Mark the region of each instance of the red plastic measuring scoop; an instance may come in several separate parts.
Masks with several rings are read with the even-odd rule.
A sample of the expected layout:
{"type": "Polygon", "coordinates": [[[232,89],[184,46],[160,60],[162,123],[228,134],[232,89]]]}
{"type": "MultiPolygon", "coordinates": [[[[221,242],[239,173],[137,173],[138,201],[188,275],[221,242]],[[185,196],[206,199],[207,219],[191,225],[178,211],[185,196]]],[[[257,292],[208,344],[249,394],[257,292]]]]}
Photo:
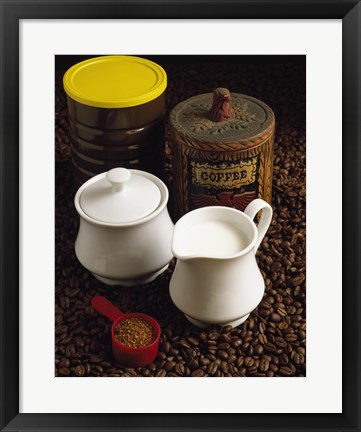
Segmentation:
{"type": "Polygon", "coordinates": [[[160,327],[156,320],[148,315],[141,313],[130,313],[124,314],[106,298],[102,296],[97,296],[92,299],[92,304],[93,308],[114,322],[111,329],[112,337],[112,348],[114,356],[118,362],[128,366],[137,367],[146,365],[152,362],[157,355],[158,351],[160,336],[160,327]],[[155,340],[149,345],[142,348],[132,348],[125,345],[118,341],[115,336],[115,330],[118,324],[125,319],[129,319],[130,318],[141,318],[150,324],[154,330],[155,340]]]}

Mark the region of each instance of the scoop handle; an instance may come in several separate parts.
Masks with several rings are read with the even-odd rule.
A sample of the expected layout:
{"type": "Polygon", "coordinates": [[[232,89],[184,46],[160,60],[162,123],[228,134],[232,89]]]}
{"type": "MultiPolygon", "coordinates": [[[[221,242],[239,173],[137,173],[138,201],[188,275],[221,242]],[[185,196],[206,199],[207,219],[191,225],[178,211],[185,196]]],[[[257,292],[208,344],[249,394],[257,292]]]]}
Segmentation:
{"type": "Polygon", "coordinates": [[[261,199],[255,199],[245,208],[244,213],[250,217],[253,220],[257,213],[262,209],[262,213],[257,227],[258,232],[258,236],[257,240],[255,244],[254,251],[256,252],[260,244],[270,225],[272,218],[273,211],[271,206],[268,203],[261,199]]]}
{"type": "Polygon", "coordinates": [[[92,300],[92,305],[94,309],[108,318],[113,322],[125,315],[120,310],[103,296],[95,296],[92,300]]]}

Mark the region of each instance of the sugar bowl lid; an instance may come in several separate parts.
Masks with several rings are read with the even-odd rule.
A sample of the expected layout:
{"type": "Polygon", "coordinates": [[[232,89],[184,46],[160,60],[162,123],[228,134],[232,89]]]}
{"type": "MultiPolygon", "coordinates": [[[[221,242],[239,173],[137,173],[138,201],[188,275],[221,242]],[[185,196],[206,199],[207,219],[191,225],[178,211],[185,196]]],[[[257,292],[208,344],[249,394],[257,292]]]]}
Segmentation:
{"type": "Polygon", "coordinates": [[[129,170],[125,168],[114,168],[107,172],[99,175],[97,180],[90,182],[89,186],[84,189],[80,196],[79,203],[81,208],[87,216],[97,221],[107,223],[118,224],[132,222],[142,218],[154,212],[161,202],[161,192],[157,185],[140,171],[136,170],[129,170]]]}

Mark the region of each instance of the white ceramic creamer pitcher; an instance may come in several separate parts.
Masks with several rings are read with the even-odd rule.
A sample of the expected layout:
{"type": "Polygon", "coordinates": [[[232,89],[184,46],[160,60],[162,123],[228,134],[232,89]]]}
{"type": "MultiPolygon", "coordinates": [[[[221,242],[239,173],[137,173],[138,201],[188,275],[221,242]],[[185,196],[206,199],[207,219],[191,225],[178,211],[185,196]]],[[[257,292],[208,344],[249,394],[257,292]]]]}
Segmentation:
{"type": "Polygon", "coordinates": [[[174,303],[185,315],[188,320],[198,327],[205,327],[211,324],[238,326],[246,320],[252,310],[256,308],[262,299],[265,288],[264,280],[257,264],[255,254],[270,224],[272,217],[272,207],[261,199],[256,199],[247,206],[244,213],[233,208],[217,206],[200,208],[192,211],[183,216],[176,224],[173,234],[172,251],[177,260],[176,266],[170,284],[170,295],[174,303]],[[258,226],[252,220],[261,209],[262,211],[258,226]]]}

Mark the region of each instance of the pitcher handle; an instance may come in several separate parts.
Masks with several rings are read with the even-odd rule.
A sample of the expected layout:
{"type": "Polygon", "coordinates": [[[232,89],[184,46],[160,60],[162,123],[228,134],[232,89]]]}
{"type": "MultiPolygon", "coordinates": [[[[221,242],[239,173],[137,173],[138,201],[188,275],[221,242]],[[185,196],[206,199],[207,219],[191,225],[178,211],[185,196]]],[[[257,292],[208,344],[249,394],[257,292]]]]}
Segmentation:
{"type": "Polygon", "coordinates": [[[257,227],[258,233],[258,237],[255,244],[254,250],[256,252],[271,223],[273,211],[272,208],[268,203],[261,199],[255,199],[245,208],[244,213],[248,216],[253,220],[257,213],[262,209],[262,213],[257,227]]]}

